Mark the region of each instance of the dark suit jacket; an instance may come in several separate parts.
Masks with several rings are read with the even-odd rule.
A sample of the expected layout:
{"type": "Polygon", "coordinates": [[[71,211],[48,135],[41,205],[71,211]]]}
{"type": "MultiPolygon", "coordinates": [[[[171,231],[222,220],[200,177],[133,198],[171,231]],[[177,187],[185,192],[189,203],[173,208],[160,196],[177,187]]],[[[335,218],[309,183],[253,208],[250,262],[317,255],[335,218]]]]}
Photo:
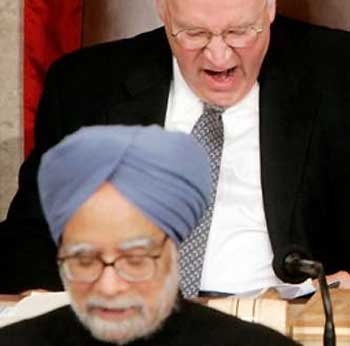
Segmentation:
{"type": "MultiPolygon", "coordinates": [[[[350,268],[350,220],[348,209],[348,202],[350,194],[350,75],[348,67],[350,59],[350,34],[310,26],[282,18],[277,18],[272,28],[271,44],[259,77],[260,87],[260,116],[261,176],[265,211],[269,233],[276,261],[275,269],[279,276],[283,274],[278,263],[292,245],[300,246],[325,264],[327,272],[350,268]]],[[[166,110],[169,87],[172,76],[172,57],[162,28],[134,38],[83,49],[65,57],[53,65],[48,73],[45,91],[39,107],[35,136],[36,146],[21,168],[19,180],[19,189],[11,205],[7,220],[0,227],[0,260],[2,267],[0,291],[11,292],[28,288],[41,287],[51,289],[60,288],[55,265],[55,249],[43,217],[38,197],[36,177],[41,154],[68,134],[83,126],[98,124],[163,124],[166,110]]]]}
{"type": "MultiPolygon", "coordinates": [[[[294,346],[299,345],[290,339],[272,330],[257,324],[248,323],[226,314],[189,302],[183,302],[180,309],[169,317],[160,330],[151,337],[146,339],[139,339],[126,345],[131,346],[195,346],[199,345],[206,346],[249,346],[258,345],[262,343],[266,346],[294,346]]],[[[99,342],[91,336],[89,332],[82,327],[70,307],[64,307],[38,317],[20,322],[0,329],[0,346],[110,346],[110,343],[99,342]]]]}

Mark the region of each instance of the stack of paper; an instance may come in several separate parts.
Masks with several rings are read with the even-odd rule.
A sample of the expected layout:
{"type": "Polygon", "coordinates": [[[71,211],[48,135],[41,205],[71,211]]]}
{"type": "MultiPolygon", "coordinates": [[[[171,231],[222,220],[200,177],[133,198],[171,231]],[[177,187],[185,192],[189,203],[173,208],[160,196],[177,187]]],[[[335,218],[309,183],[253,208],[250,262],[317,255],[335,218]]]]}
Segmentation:
{"type": "Polygon", "coordinates": [[[33,292],[28,297],[24,298],[14,305],[0,305],[0,327],[37,316],[65,305],[69,304],[69,300],[68,296],[66,292],[44,292],[46,293],[33,292]]]}

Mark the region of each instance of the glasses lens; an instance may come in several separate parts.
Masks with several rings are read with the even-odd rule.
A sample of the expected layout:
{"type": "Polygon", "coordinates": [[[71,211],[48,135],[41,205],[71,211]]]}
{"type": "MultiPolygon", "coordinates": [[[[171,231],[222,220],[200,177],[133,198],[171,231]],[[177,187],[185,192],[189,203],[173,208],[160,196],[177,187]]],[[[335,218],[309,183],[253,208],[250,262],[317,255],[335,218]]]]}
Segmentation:
{"type": "Polygon", "coordinates": [[[253,28],[252,28],[242,31],[231,31],[227,32],[225,36],[225,40],[226,44],[232,47],[240,48],[241,47],[246,47],[250,46],[255,43],[258,36],[257,31],[253,28]]]}
{"type": "Polygon", "coordinates": [[[119,259],[116,263],[116,269],[118,274],[127,280],[132,281],[141,281],[146,280],[150,278],[154,275],[155,269],[155,259],[151,257],[147,256],[126,256],[119,259]]]}
{"type": "Polygon", "coordinates": [[[89,256],[78,256],[65,259],[63,266],[64,272],[69,280],[80,282],[91,282],[95,280],[100,274],[103,267],[102,263],[97,257],[89,256]]]}
{"type": "Polygon", "coordinates": [[[182,46],[186,49],[197,49],[202,48],[208,44],[210,38],[210,34],[206,31],[195,29],[188,29],[190,30],[185,30],[181,32],[176,36],[181,46],[182,46]]]}

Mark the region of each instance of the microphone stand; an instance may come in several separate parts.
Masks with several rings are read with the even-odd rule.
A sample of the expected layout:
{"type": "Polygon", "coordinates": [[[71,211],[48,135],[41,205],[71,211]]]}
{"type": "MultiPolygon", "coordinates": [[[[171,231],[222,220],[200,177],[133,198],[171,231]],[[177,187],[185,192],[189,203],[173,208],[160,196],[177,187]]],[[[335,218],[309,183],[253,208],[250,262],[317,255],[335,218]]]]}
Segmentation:
{"type": "Polygon", "coordinates": [[[323,266],[320,262],[303,259],[302,260],[298,254],[294,253],[287,256],[286,260],[286,264],[291,272],[300,272],[309,276],[314,279],[318,279],[322,300],[325,317],[325,321],[323,341],[324,346],[336,346],[336,337],[334,323],[333,312],[331,300],[328,286],[325,275],[323,266]]]}

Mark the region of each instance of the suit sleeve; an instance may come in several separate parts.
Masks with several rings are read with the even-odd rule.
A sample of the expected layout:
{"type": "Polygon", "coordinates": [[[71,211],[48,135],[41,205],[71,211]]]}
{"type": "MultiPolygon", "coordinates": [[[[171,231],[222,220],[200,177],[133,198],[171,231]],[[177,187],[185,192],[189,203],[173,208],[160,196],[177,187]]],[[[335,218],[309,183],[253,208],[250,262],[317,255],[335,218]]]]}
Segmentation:
{"type": "Polygon", "coordinates": [[[334,248],[334,252],[330,261],[335,261],[335,270],[346,270],[350,272],[350,251],[349,253],[350,235],[349,199],[350,193],[350,73],[348,67],[348,63],[350,60],[350,51],[349,47],[350,39],[350,33],[346,33],[348,45],[344,44],[342,53],[337,56],[341,57],[336,68],[338,72],[337,77],[325,92],[321,106],[323,112],[327,113],[323,126],[328,155],[327,160],[327,174],[329,181],[330,190],[329,197],[330,204],[329,212],[332,216],[331,225],[327,236],[334,248]]]}

